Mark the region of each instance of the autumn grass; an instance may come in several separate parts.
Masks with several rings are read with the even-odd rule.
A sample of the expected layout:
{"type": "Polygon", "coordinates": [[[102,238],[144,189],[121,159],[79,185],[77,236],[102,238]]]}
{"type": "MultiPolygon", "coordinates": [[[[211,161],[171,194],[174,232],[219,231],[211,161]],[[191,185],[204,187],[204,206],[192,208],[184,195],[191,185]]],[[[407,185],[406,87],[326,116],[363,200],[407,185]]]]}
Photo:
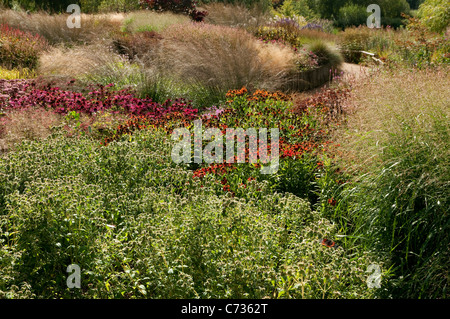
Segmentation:
{"type": "Polygon", "coordinates": [[[336,138],[342,145],[339,161],[340,165],[351,177],[352,182],[336,193],[342,200],[335,210],[334,216],[349,227],[354,238],[367,249],[373,249],[383,254],[392,270],[393,277],[386,283],[387,292],[381,292],[385,297],[418,298],[448,298],[448,263],[449,223],[448,212],[450,193],[450,174],[448,160],[450,153],[449,137],[450,96],[448,90],[441,89],[450,85],[448,66],[436,69],[412,70],[399,68],[394,71],[384,71],[360,81],[354,88],[346,130],[339,131],[336,138]]]}
{"type": "Polygon", "coordinates": [[[187,83],[194,83],[206,88],[217,90],[223,96],[229,89],[238,89],[244,86],[248,86],[269,89],[277,89],[284,81],[283,77],[295,68],[295,56],[293,50],[270,44],[266,45],[258,41],[250,34],[245,31],[228,27],[209,25],[190,25],[176,26],[166,29],[163,33],[163,41],[161,45],[160,61],[162,67],[177,78],[187,83]]]}
{"type": "Polygon", "coordinates": [[[127,14],[122,22],[121,30],[127,32],[154,31],[159,32],[172,25],[182,24],[186,24],[191,22],[189,17],[185,15],[168,12],[159,13],[151,11],[137,11],[127,14]]]}
{"type": "Polygon", "coordinates": [[[268,13],[263,11],[256,6],[249,8],[241,4],[229,4],[216,2],[212,2],[203,6],[208,13],[205,19],[206,23],[225,26],[238,27],[246,29],[249,28],[256,28],[269,22],[270,16],[268,13]]]}
{"type": "Polygon", "coordinates": [[[51,44],[59,44],[63,43],[72,45],[75,44],[92,43],[102,41],[110,36],[110,34],[119,30],[121,23],[121,19],[117,19],[117,15],[91,15],[81,14],[82,28],[67,28],[67,22],[68,14],[59,14],[51,15],[45,12],[39,12],[28,14],[22,11],[6,10],[0,11],[0,22],[5,23],[14,28],[40,35],[46,39],[51,44]]]}

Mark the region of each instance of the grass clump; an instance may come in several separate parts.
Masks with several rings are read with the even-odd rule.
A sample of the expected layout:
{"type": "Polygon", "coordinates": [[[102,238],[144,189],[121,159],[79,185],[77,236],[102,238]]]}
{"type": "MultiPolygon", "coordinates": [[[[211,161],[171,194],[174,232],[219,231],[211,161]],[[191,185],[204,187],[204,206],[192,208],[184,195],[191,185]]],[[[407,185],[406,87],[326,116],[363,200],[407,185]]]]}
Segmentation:
{"type": "Polygon", "coordinates": [[[52,15],[45,12],[36,12],[29,15],[25,11],[3,10],[0,13],[0,23],[7,23],[11,28],[16,28],[22,31],[37,34],[45,39],[52,45],[65,43],[67,45],[101,42],[104,38],[108,38],[110,34],[117,31],[120,27],[121,19],[113,15],[92,15],[82,14],[81,18],[82,24],[82,28],[67,28],[67,20],[68,16],[64,14],[56,14],[52,15]]]}
{"type": "Polygon", "coordinates": [[[128,13],[122,23],[121,30],[125,32],[130,32],[130,33],[146,31],[153,31],[160,32],[172,25],[182,24],[186,24],[190,22],[190,18],[188,16],[181,14],[177,14],[169,12],[140,11],[139,11],[136,11],[129,14],[128,13]]]}
{"type": "Polygon", "coordinates": [[[209,25],[185,25],[168,28],[162,33],[163,39],[160,55],[161,67],[165,70],[170,70],[174,77],[187,84],[193,83],[197,87],[203,88],[211,92],[217,92],[216,103],[231,89],[238,89],[244,86],[259,87],[273,90],[280,86],[284,75],[295,68],[295,55],[292,49],[286,48],[281,48],[271,44],[265,45],[256,40],[252,35],[242,30],[238,30],[228,27],[209,25]]]}
{"type": "Polygon", "coordinates": [[[341,54],[338,49],[325,42],[320,40],[317,40],[310,43],[307,47],[308,50],[312,52],[317,56],[319,65],[329,65],[337,68],[342,64],[344,60],[341,54]]]}
{"type": "Polygon", "coordinates": [[[335,212],[354,221],[353,227],[354,235],[364,237],[363,243],[368,248],[373,248],[383,253],[393,271],[393,277],[389,282],[385,297],[420,298],[448,298],[448,266],[449,220],[448,213],[450,186],[450,173],[448,164],[449,150],[449,118],[450,112],[448,92],[440,88],[449,84],[448,68],[433,70],[397,70],[397,74],[384,72],[358,85],[354,91],[354,115],[349,118],[350,140],[342,139],[344,145],[348,145],[342,155],[346,159],[344,167],[348,168],[354,176],[352,186],[345,189],[342,194],[343,202],[335,212]],[[418,96],[417,92],[428,92],[418,96]]]}

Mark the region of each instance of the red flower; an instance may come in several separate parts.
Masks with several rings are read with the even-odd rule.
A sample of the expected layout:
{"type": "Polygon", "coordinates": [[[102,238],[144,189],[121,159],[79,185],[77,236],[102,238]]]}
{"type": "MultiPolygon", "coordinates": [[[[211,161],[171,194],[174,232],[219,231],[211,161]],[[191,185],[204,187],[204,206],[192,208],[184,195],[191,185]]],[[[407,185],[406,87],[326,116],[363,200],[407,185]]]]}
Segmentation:
{"type": "Polygon", "coordinates": [[[336,200],[333,198],[329,199],[328,200],[328,204],[332,205],[330,206],[335,206],[336,204],[336,200]]]}
{"type": "Polygon", "coordinates": [[[324,240],[323,238],[321,244],[328,247],[333,247],[337,244],[336,243],[328,239],[324,238],[324,240]]]}

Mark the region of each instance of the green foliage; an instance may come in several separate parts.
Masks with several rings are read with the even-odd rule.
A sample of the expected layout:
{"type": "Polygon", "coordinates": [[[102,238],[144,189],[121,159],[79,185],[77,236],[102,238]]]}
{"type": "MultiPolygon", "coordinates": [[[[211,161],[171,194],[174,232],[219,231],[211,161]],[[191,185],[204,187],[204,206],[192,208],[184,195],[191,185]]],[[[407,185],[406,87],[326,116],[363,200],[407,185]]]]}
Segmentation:
{"type": "Polygon", "coordinates": [[[368,42],[370,38],[373,34],[372,30],[367,27],[361,26],[357,28],[355,27],[346,29],[341,33],[340,40],[340,45],[343,52],[345,58],[347,62],[355,63],[359,63],[362,58],[362,54],[358,51],[365,50],[369,50],[368,42]]]}
{"type": "Polygon", "coordinates": [[[407,0],[407,1],[410,6],[410,8],[415,10],[419,8],[420,4],[424,2],[426,0],[407,0]]]}
{"type": "Polygon", "coordinates": [[[277,12],[285,16],[291,17],[295,15],[300,16],[302,16],[309,20],[309,19],[313,19],[318,18],[318,15],[309,7],[308,2],[307,0],[285,0],[279,9],[277,9],[277,12]]]}
{"type": "Polygon", "coordinates": [[[246,6],[248,8],[255,7],[259,7],[262,11],[266,11],[270,9],[272,5],[271,0],[200,0],[198,4],[207,4],[215,2],[223,3],[227,3],[246,6]]]}
{"type": "Polygon", "coordinates": [[[329,65],[335,67],[339,67],[342,63],[344,59],[340,52],[335,48],[334,48],[329,44],[324,41],[320,40],[316,40],[308,44],[308,49],[315,54],[318,58],[318,65],[329,65]]]}
{"type": "Polygon", "coordinates": [[[372,296],[366,286],[364,269],[372,262],[369,256],[349,257],[343,248],[331,249],[320,244],[319,238],[333,236],[336,229],[316,212],[311,211],[307,202],[293,195],[271,193],[264,182],[250,182],[245,197],[233,198],[226,194],[216,194],[216,180],[205,178],[201,189],[190,171],[174,165],[165,133],[144,131],[100,148],[97,143],[83,137],[72,139],[55,136],[37,143],[27,143],[0,161],[0,239],[8,244],[2,248],[0,292],[6,297],[17,296],[18,287],[41,298],[325,298],[362,298],[372,296]],[[80,290],[65,289],[66,267],[74,262],[82,268],[80,290]]]}
{"type": "Polygon", "coordinates": [[[418,15],[424,24],[432,31],[441,33],[446,30],[450,23],[450,0],[427,0],[421,4],[418,11],[418,15]]]}
{"type": "Polygon", "coordinates": [[[67,8],[70,4],[79,4],[83,13],[94,13],[100,11],[119,11],[124,12],[139,9],[139,0],[2,0],[0,3],[9,8],[19,7],[19,8],[32,11],[43,10],[59,13],[66,12],[67,8]]]}
{"type": "Polygon", "coordinates": [[[3,0],[3,5],[9,8],[20,8],[26,10],[34,11],[41,10],[46,10],[52,12],[65,12],[67,8],[70,4],[79,4],[79,1],[75,0],[3,0]]]}
{"type": "Polygon", "coordinates": [[[368,15],[366,8],[362,6],[354,4],[349,4],[340,8],[338,13],[337,20],[337,25],[342,27],[353,26],[357,26],[366,24],[368,15]]]}
{"type": "Polygon", "coordinates": [[[102,1],[101,1],[98,7],[98,11],[103,12],[127,12],[135,10],[136,10],[140,9],[139,0],[104,0],[102,1]]]}

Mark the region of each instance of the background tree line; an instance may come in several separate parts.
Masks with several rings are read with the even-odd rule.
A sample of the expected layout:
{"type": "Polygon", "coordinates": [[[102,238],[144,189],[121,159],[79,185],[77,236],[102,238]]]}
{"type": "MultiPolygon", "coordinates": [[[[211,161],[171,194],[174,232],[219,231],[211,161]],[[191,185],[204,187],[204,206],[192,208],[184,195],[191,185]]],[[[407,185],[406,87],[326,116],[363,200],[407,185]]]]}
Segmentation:
{"type": "MultiPolygon", "coordinates": [[[[369,4],[378,4],[381,9],[381,23],[385,26],[399,27],[403,22],[402,13],[417,15],[434,31],[443,32],[450,22],[450,0],[196,0],[199,5],[215,2],[220,2],[245,5],[249,7],[257,5],[264,10],[274,9],[282,13],[302,15],[307,18],[328,19],[333,20],[335,25],[342,28],[349,26],[357,26],[365,23],[369,14],[366,9],[369,4]]],[[[20,8],[31,11],[44,10],[48,12],[65,12],[70,4],[79,4],[83,13],[87,13],[116,11],[125,12],[139,9],[141,1],[137,0],[0,0],[0,7],[9,8],[20,8]]]]}

